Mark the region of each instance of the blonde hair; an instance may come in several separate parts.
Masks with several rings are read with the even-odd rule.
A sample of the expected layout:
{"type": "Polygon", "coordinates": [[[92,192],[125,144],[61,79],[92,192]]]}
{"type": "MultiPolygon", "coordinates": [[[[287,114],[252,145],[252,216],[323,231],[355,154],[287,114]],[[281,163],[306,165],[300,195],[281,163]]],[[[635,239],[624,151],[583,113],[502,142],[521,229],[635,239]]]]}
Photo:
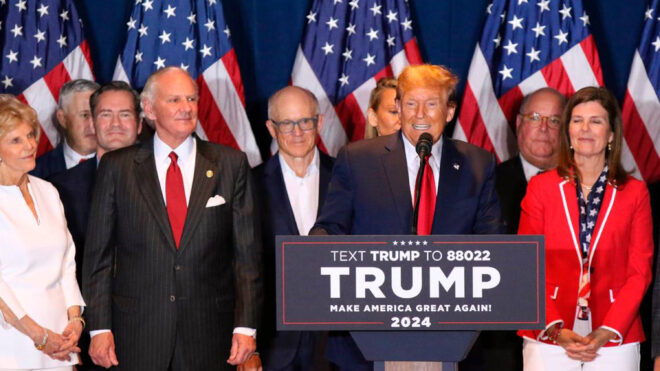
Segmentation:
{"type": "MultiPolygon", "coordinates": [[[[379,79],[375,88],[371,91],[370,96],[368,108],[372,108],[376,112],[382,100],[382,95],[384,90],[389,89],[397,89],[397,79],[390,77],[384,77],[379,79]]],[[[367,122],[365,126],[365,139],[373,138],[379,136],[376,128],[367,122]]]]}
{"type": "Polygon", "coordinates": [[[5,136],[9,132],[13,130],[21,123],[28,123],[34,131],[38,140],[40,133],[40,127],[36,112],[33,108],[23,103],[13,96],[8,94],[0,94],[0,138],[5,136]]]}

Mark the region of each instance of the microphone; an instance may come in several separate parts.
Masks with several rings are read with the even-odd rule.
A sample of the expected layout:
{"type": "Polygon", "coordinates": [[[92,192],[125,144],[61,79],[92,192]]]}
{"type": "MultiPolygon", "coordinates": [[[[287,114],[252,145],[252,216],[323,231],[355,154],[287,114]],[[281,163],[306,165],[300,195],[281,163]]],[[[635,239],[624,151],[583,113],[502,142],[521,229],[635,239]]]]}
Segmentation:
{"type": "Polygon", "coordinates": [[[416,151],[419,156],[423,159],[430,154],[433,142],[433,137],[428,133],[426,132],[421,134],[416,145],[416,151]]]}

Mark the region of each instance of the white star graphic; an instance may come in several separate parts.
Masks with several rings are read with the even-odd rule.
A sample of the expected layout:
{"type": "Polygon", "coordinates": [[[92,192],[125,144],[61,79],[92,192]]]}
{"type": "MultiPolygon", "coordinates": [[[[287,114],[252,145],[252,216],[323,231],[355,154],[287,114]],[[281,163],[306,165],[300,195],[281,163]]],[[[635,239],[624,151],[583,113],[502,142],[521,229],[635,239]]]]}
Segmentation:
{"type": "Polygon", "coordinates": [[[165,44],[167,42],[171,42],[170,38],[171,34],[172,33],[167,33],[164,29],[161,34],[157,37],[161,39],[161,44],[165,44]]]}
{"type": "Polygon", "coordinates": [[[180,65],[181,69],[186,70],[184,71],[188,71],[189,65],[186,65],[182,63],[180,65]]]}
{"type": "Polygon", "coordinates": [[[366,34],[369,38],[370,41],[373,41],[373,39],[378,39],[378,30],[374,30],[373,28],[370,28],[370,31],[366,34]]]}
{"type": "Polygon", "coordinates": [[[190,24],[196,24],[196,14],[192,12],[191,12],[189,16],[187,17],[186,17],[190,24]]]}
{"type": "Polygon", "coordinates": [[[400,242],[401,245],[405,245],[406,242],[402,240],[400,242]]]}
{"type": "Polygon", "coordinates": [[[355,24],[350,24],[346,27],[346,31],[347,31],[349,36],[356,33],[355,28],[356,27],[355,24]]]}
{"type": "Polygon", "coordinates": [[[652,19],[653,17],[653,15],[654,9],[649,6],[647,6],[647,10],[645,12],[645,20],[648,19],[652,19]]]}
{"type": "Polygon", "coordinates": [[[523,18],[518,18],[516,17],[518,16],[514,15],[512,20],[508,22],[508,23],[512,25],[512,30],[514,30],[517,28],[523,29],[522,22],[525,19],[523,18]]]}
{"type": "Polygon", "coordinates": [[[141,62],[142,61],[142,57],[143,53],[139,51],[137,51],[135,55],[135,63],[141,62]]]}
{"type": "Polygon", "coordinates": [[[586,10],[583,14],[583,16],[579,18],[583,22],[583,26],[586,26],[590,24],[589,16],[587,15],[586,10]]]}
{"type": "Polygon", "coordinates": [[[390,23],[394,21],[397,21],[397,12],[393,12],[392,10],[388,10],[388,14],[386,16],[387,20],[388,18],[388,23],[390,23]]]}
{"type": "Polygon", "coordinates": [[[334,53],[333,49],[334,45],[335,44],[329,44],[327,41],[324,46],[322,48],[325,54],[326,55],[334,53]]]}
{"type": "Polygon", "coordinates": [[[371,64],[375,64],[375,55],[372,55],[368,53],[366,58],[363,59],[364,62],[366,62],[367,67],[371,65],[371,64]]]}
{"type": "Polygon", "coordinates": [[[47,7],[43,2],[37,10],[38,14],[39,12],[40,17],[42,17],[49,14],[48,11],[48,5],[47,7]]]}
{"type": "Polygon", "coordinates": [[[382,6],[375,3],[374,4],[370,9],[373,13],[373,16],[375,16],[379,14],[382,14],[381,10],[380,10],[382,6]]]}
{"type": "Polygon", "coordinates": [[[336,19],[332,17],[330,17],[330,18],[326,23],[328,26],[330,31],[331,30],[334,28],[338,28],[337,21],[338,23],[338,19],[336,19]]]}
{"type": "Polygon", "coordinates": [[[486,10],[487,14],[491,14],[492,12],[493,3],[491,3],[487,6],[486,10]]]}
{"type": "Polygon", "coordinates": [[[154,65],[156,65],[156,69],[160,69],[165,67],[165,59],[164,59],[159,56],[156,61],[153,62],[154,65]]]}
{"type": "Polygon", "coordinates": [[[200,51],[202,54],[202,58],[203,58],[207,56],[211,56],[211,47],[204,44],[202,49],[200,51]]]}
{"type": "Polygon", "coordinates": [[[541,0],[540,2],[535,5],[539,6],[540,10],[540,14],[541,13],[545,10],[550,11],[549,5],[550,1],[551,0],[541,0]]]}
{"type": "Polygon", "coordinates": [[[225,33],[227,38],[230,38],[231,34],[231,33],[228,26],[227,25],[223,31],[223,33],[225,33]]]}
{"type": "Polygon", "coordinates": [[[502,12],[504,13],[500,14],[501,21],[500,22],[502,25],[505,21],[506,17],[506,12],[502,12]]]}
{"type": "Polygon", "coordinates": [[[654,42],[651,43],[654,47],[655,50],[653,51],[658,52],[659,49],[660,51],[660,36],[657,36],[654,42]]]}
{"type": "Polygon", "coordinates": [[[69,11],[67,10],[63,10],[59,15],[62,19],[63,22],[69,20],[69,11]]]}
{"type": "Polygon", "coordinates": [[[606,176],[604,175],[603,175],[600,177],[600,181],[603,182],[606,180],[606,176]]]}
{"type": "Polygon", "coordinates": [[[536,59],[536,61],[540,61],[539,55],[540,51],[541,50],[535,50],[535,49],[533,46],[529,52],[525,54],[530,58],[530,63],[534,62],[536,59]]]}
{"type": "Polygon", "coordinates": [[[565,33],[560,29],[558,34],[553,37],[558,40],[558,45],[560,45],[563,43],[568,43],[567,39],[568,35],[568,32],[565,33]]]}
{"type": "Polygon", "coordinates": [[[593,228],[595,224],[593,223],[595,222],[590,221],[587,223],[587,227],[590,229],[593,228]]]}
{"type": "Polygon", "coordinates": [[[426,246],[428,243],[425,239],[422,243],[422,245],[426,246]]]}
{"type": "Polygon", "coordinates": [[[496,48],[500,46],[501,40],[501,38],[499,34],[498,34],[496,38],[492,40],[495,44],[495,46],[496,48]]]}
{"type": "Polygon", "coordinates": [[[586,231],[586,225],[585,223],[581,223],[582,230],[583,232],[586,231]]]}
{"type": "Polygon", "coordinates": [[[351,6],[352,10],[359,8],[358,2],[359,4],[359,0],[353,0],[349,2],[349,6],[351,6]]]}
{"type": "Polygon", "coordinates": [[[395,37],[391,36],[388,36],[386,41],[388,45],[392,47],[395,46],[395,37]]]}
{"type": "Polygon", "coordinates": [[[599,204],[601,200],[600,199],[599,197],[596,197],[594,198],[592,203],[595,204],[599,204]]]}
{"type": "Polygon", "coordinates": [[[352,50],[347,47],[343,53],[342,54],[343,57],[348,60],[352,59],[352,50]]]}
{"type": "Polygon", "coordinates": [[[595,216],[597,213],[598,212],[594,209],[592,209],[589,213],[590,216],[595,216]]]}
{"type": "Polygon", "coordinates": [[[420,241],[415,241],[415,245],[418,246],[420,245],[420,241]]]}
{"type": "Polygon", "coordinates": [[[208,32],[215,29],[215,21],[209,19],[204,25],[207,29],[208,32]]]}
{"type": "Polygon", "coordinates": [[[63,48],[67,46],[67,44],[66,37],[64,35],[60,35],[60,36],[56,42],[60,45],[60,48],[63,48]]]}
{"type": "Polygon", "coordinates": [[[2,82],[3,86],[4,84],[5,89],[9,87],[13,86],[13,82],[12,84],[13,78],[11,78],[6,75],[5,74],[4,80],[2,82]]]}
{"type": "Polygon", "coordinates": [[[566,4],[563,4],[563,6],[561,10],[558,12],[562,14],[562,20],[566,19],[564,18],[572,17],[570,13],[571,9],[572,9],[571,7],[567,7],[566,4]]]}
{"type": "Polygon", "coordinates": [[[404,28],[404,30],[412,29],[412,21],[407,18],[406,18],[404,22],[401,22],[401,24],[404,28]]]}
{"type": "Polygon", "coordinates": [[[580,208],[581,211],[579,212],[582,214],[586,214],[585,208],[586,207],[582,206],[580,208]]]}
{"type": "Polygon", "coordinates": [[[215,5],[216,4],[216,0],[209,0],[209,5],[215,5]]]}
{"type": "Polygon", "coordinates": [[[518,5],[520,5],[524,3],[528,3],[528,0],[518,0],[518,5]]]}
{"type": "Polygon", "coordinates": [[[18,9],[19,13],[20,12],[27,9],[26,5],[26,1],[24,0],[19,0],[15,5],[18,9]]]}
{"type": "Polygon", "coordinates": [[[189,39],[187,36],[185,41],[181,43],[184,47],[186,51],[189,49],[193,49],[194,47],[193,45],[194,41],[193,39],[189,39]]]}
{"type": "Polygon", "coordinates": [[[37,33],[33,36],[37,39],[37,43],[39,43],[41,41],[45,41],[45,32],[38,29],[37,28],[37,33]]]}
{"type": "Polygon", "coordinates": [[[28,63],[31,63],[33,65],[33,69],[35,69],[42,66],[41,63],[41,58],[39,58],[35,55],[31,61],[28,63]]]}
{"type": "Polygon", "coordinates": [[[140,35],[140,37],[147,36],[148,34],[147,29],[148,31],[148,26],[142,25],[141,26],[138,31],[140,35]]]}
{"type": "Polygon", "coordinates": [[[342,73],[342,75],[338,80],[341,84],[341,86],[348,85],[349,83],[349,76],[342,73]]]}
{"type": "Polygon", "coordinates": [[[12,50],[10,50],[8,54],[6,56],[7,59],[8,57],[9,63],[16,62],[18,61],[18,52],[16,52],[12,50]]]}
{"type": "Polygon", "coordinates": [[[602,193],[604,190],[602,186],[600,186],[594,191],[597,193],[602,193]]]}
{"type": "Polygon", "coordinates": [[[153,0],[147,0],[141,5],[144,7],[144,11],[152,10],[153,8],[153,0]]]}
{"type": "Polygon", "coordinates": [[[172,7],[172,5],[170,4],[168,4],[168,8],[163,11],[167,16],[167,18],[174,17],[176,16],[175,11],[176,7],[172,7]]]}
{"type": "Polygon", "coordinates": [[[393,241],[393,245],[396,246],[398,245],[398,241],[394,240],[396,241],[393,241]]]}
{"type": "Polygon", "coordinates": [[[413,241],[409,240],[408,243],[408,245],[412,245],[413,243],[413,241]]]}
{"type": "Polygon", "coordinates": [[[128,27],[129,31],[131,29],[135,29],[136,27],[136,20],[135,20],[131,17],[130,17],[128,22],[126,23],[128,27]]]}
{"type": "MultiPolygon", "coordinates": [[[[18,24],[16,24],[11,31],[14,35],[14,37],[22,36],[22,26],[18,26],[18,24]]],[[[657,49],[656,50],[657,52],[657,49]]]]}
{"type": "Polygon", "coordinates": [[[333,5],[336,5],[338,3],[342,3],[342,0],[334,0],[333,5]]]}
{"type": "Polygon", "coordinates": [[[503,48],[507,50],[507,55],[516,54],[517,54],[517,49],[518,43],[514,43],[510,40],[508,40],[508,44],[503,47],[503,48]]]}
{"type": "Polygon", "coordinates": [[[308,15],[306,17],[308,21],[307,23],[316,22],[316,17],[317,13],[315,12],[310,11],[308,15]]]}
{"type": "Polygon", "coordinates": [[[587,234],[586,239],[587,242],[590,242],[591,240],[591,234],[587,234]]]}
{"type": "Polygon", "coordinates": [[[532,30],[535,34],[535,36],[537,39],[540,35],[545,36],[544,29],[547,27],[545,26],[541,26],[539,22],[537,22],[536,25],[532,30]]]}
{"type": "Polygon", "coordinates": [[[498,72],[502,75],[502,79],[503,81],[507,79],[508,78],[512,78],[512,74],[513,68],[507,68],[507,66],[505,65],[503,65],[503,69],[498,72]]]}

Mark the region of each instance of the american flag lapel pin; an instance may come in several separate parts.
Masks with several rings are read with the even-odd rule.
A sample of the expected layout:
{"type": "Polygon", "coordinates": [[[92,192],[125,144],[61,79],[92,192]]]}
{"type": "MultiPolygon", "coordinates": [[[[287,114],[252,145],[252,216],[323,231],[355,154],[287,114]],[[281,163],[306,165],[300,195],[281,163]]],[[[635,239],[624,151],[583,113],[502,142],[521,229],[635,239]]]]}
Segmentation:
{"type": "Polygon", "coordinates": [[[459,170],[460,169],[460,165],[458,163],[454,163],[453,166],[455,170],[459,170]]]}

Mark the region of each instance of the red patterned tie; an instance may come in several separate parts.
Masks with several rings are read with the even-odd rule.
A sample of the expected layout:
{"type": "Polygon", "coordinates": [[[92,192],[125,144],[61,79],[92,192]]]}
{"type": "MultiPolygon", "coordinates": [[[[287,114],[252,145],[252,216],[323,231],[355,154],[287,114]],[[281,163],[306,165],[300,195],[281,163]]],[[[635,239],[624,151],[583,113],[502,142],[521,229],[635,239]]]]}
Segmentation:
{"type": "Polygon", "coordinates": [[[418,213],[418,223],[417,227],[418,235],[427,235],[431,234],[435,207],[436,203],[436,190],[433,171],[430,165],[430,160],[431,156],[429,155],[426,159],[421,188],[420,203],[418,213]]]}
{"type": "Polygon", "coordinates": [[[166,180],[166,196],[167,210],[172,231],[177,249],[178,249],[183,230],[187,212],[187,208],[184,188],[182,174],[177,162],[178,157],[175,152],[171,152],[169,155],[171,163],[167,171],[166,180]]]}

